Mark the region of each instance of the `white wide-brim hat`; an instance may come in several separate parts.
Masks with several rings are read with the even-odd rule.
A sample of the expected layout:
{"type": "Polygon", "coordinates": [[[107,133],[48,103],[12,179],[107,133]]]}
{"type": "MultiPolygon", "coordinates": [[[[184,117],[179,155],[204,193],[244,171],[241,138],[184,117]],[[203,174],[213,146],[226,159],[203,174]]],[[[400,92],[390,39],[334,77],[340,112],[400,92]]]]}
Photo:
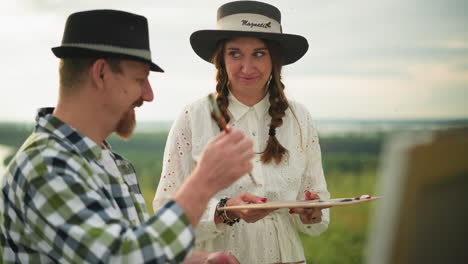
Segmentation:
{"type": "Polygon", "coordinates": [[[206,61],[211,63],[217,44],[222,40],[238,37],[254,37],[262,39],[275,41],[279,44],[282,50],[283,60],[283,65],[294,63],[302,57],[308,51],[308,43],[306,39],[300,35],[288,34],[282,33],[281,18],[281,13],[276,7],[262,2],[254,1],[235,1],[223,5],[218,9],[217,16],[217,29],[213,30],[200,30],[193,33],[190,38],[191,45],[196,54],[206,61]]]}

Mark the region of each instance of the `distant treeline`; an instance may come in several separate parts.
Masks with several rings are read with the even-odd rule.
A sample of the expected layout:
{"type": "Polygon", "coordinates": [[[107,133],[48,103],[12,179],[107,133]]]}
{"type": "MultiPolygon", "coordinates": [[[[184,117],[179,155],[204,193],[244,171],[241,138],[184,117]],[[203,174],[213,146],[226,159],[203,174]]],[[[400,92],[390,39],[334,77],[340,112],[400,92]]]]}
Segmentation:
{"type": "MultiPolygon", "coordinates": [[[[329,153],[356,153],[374,155],[380,153],[382,140],[385,136],[385,133],[364,134],[362,135],[355,133],[351,134],[324,136],[320,137],[320,143],[322,152],[329,153]]],[[[115,148],[123,150],[133,149],[148,150],[152,150],[160,148],[164,148],[168,131],[150,133],[152,132],[137,133],[130,141],[124,141],[111,136],[109,140],[112,146],[115,148]]],[[[18,148],[33,130],[33,124],[0,123],[0,144],[18,148]]]]}
{"type": "Polygon", "coordinates": [[[34,126],[32,123],[0,123],[0,145],[6,145],[12,147],[19,147],[27,137],[33,130],[34,126]]]}
{"type": "MultiPolygon", "coordinates": [[[[373,134],[357,134],[326,136],[320,137],[320,143],[322,151],[322,157],[324,169],[328,174],[334,174],[344,171],[358,174],[364,171],[376,169],[379,155],[385,135],[381,133],[375,133],[373,134]]],[[[115,150],[129,159],[133,162],[140,175],[152,175],[150,178],[159,177],[161,169],[161,165],[163,153],[168,131],[149,133],[150,132],[141,133],[137,133],[128,141],[124,141],[112,135],[108,140],[113,148],[115,150]]],[[[33,128],[33,124],[19,124],[5,123],[0,125],[0,144],[18,148],[31,132],[33,128]]],[[[153,179],[150,183],[150,185],[154,185],[153,179]]],[[[10,157],[3,162],[8,162],[10,157]]]]}
{"type": "Polygon", "coordinates": [[[379,155],[386,135],[382,133],[376,133],[374,134],[358,134],[338,135],[322,137],[320,140],[320,144],[322,152],[322,161],[325,172],[329,175],[339,174],[339,172],[345,172],[357,174],[367,171],[377,169],[379,155]]]}

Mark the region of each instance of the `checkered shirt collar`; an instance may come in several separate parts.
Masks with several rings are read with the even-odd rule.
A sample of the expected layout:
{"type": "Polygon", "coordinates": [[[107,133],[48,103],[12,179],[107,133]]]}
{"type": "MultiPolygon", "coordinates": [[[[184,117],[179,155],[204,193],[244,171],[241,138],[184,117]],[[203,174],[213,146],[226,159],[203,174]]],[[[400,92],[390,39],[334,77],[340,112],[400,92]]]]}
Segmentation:
{"type": "MultiPolygon", "coordinates": [[[[36,133],[44,132],[52,134],[64,141],[69,143],[68,145],[72,148],[79,154],[88,159],[93,160],[100,159],[102,154],[102,150],[94,141],[78,132],[77,130],[56,117],[52,115],[54,108],[48,107],[50,108],[40,108],[37,113],[36,120],[37,123],[35,129],[36,133]]],[[[111,147],[106,143],[105,143],[107,147],[111,147]]]]}

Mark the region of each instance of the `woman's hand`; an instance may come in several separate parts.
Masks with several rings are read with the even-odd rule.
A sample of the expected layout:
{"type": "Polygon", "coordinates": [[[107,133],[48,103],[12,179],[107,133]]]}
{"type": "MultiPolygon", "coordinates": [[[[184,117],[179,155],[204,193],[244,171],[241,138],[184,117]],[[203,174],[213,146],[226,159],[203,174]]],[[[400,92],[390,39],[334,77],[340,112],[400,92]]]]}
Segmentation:
{"type": "MultiPolygon", "coordinates": [[[[253,223],[263,218],[276,209],[244,209],[242,210],[232,210],[226,211],[228,217],[231,219],[239,218],[243,220],[248,223],[253,223]]],[[[268,199],[261,197],[245,192],[243,192],[231,198],[226,202],[226,206],[233,206],[251,204],[265,203],[268,199]]],[[[222,222],[221,217],[215,215],[215,223],[218,223],[222,222]]]]}
{"type": "MultiPolygon", "coordinates": [[[[299,214],[300,220],[301,218],[302,223],[307,224],[311,224],[320,223],[322,220],[322,209],[325,209],[323,208],[291,208],[289,211],[290,214],[299,214]]],[[[316,200],[320,199],[320,198],[317,192],[313,192],[307,191],[305,193],[305,200],[316,200]]]]}

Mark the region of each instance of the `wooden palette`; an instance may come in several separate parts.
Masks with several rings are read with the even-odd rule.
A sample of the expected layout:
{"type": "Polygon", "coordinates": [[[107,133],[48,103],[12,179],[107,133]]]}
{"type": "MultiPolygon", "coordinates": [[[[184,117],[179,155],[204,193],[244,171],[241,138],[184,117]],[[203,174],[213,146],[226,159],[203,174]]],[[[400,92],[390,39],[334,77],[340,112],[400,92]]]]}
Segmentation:
{"type": "Polygon", "coordinates": [[[375,197],[367,196],[363,198],[362,197],[350,198],[338,198],[327,200],[290,200],[274,201],[258,204],[251,204],[232,206],[222,207],[217,210],[231,210],[254,209],[269,209],[292,208],[327,208],[337,206],[342,206],[363,203],[376,200],[382,197],[375,197]]]}

